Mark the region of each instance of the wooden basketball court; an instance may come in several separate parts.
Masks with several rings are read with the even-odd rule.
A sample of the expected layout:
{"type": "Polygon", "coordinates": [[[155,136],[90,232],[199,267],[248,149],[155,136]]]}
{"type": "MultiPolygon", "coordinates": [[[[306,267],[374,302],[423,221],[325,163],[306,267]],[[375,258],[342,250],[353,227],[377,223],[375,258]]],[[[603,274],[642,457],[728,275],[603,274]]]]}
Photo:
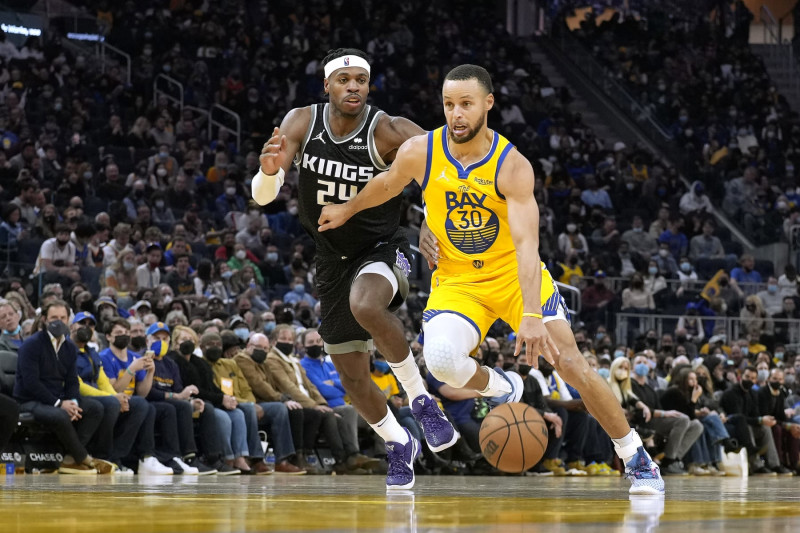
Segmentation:
{"type": "Polygon", "coordinates": [[[667,498],[628,498],[628,482],[621,478],[472,477],[418,477],[415,490],[387,496],[381,476],[176,477],[151,478],[98,476],[89,478],[53,475],[19,475],[0,478],[0,532],[5,533],[141,533],[150,532],[177,533],[291,531],[489,532],[593,532],[698,531],[727,532],[745,531],[800,532],[800,481],[796,478],[761,477],[741,478],[667,478],[667,498]]]}

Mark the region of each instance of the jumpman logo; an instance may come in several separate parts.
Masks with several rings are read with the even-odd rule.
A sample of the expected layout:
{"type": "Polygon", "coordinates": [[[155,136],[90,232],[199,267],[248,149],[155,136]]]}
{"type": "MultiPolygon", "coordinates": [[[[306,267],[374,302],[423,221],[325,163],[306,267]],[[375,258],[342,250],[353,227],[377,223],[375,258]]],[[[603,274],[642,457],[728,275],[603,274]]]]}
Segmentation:
{"type": "Polygon", "coordinates": [[[445,181],[447,180],[446,176],[446,172],[443,168],[441,174],[437,177],[435,181],[445,181]]]}
{"type": "Polygon", "coordinates": [[[311,141],[317,140],[321,141],[324,144],[326,144],[325,140],[322,137],[324,133],[322,130],[320,133],[310,140],[313,140],[311,141]]]}

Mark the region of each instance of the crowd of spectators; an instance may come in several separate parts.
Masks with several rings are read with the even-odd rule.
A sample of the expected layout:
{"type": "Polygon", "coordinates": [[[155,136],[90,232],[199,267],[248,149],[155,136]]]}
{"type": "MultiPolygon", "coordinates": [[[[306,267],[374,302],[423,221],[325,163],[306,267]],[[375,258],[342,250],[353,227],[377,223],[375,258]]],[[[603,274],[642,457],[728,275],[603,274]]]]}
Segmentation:
{"type": "MultiPolygon", "coordinates": [[[[496,105],[488,124],[506,135],[534,163],[541,216],[541,255],[559,280],[582,288],[582,309],[575,328],[580,347],[606,377],[621,376],[625,360],[628,378],[610,382],[636,425],[635,411],[672,414],[631,372],[648,364],[646,382],[658,392],[669,383],[694,391],[691,375],[670,378],[677,356],[692,357],[715,336],[711,315],[739,316],[748,323],[743,340],[731,342],[731,359],[738,366],[763,342],[788,374],[790,323],[771,318],[796,318],[797,273],[790,269],[777,282],[781,295],[793,298],[775,300],[771,266],[740,257],[742,249],[708,214],[714,183],[706,173],[688,191],[678,177],[678,171],[640,147],[597,137],[580,115],[570,110],[573,97],[565,87],[553,87],[531,59],[525,42],[507,34],[492,2],[470,4],[455,20],[446,5],[407,1],[396,9],[370,4],[369,9],[350,9],[344,2],[76,2],[92,8],[106,28],[108,41],[133,55],[133,79],[127,84],[121,67],[100,71],[88,55],[74,54],[58,34],[30,39],[22,49],[5,45],[0,67],[0,251],[4,256],[1,350],[20,352],[53,321],[41,312],[63,299],[74,347],[81,397],[68,409],[85,408],[100,421],[103,440],[84,430],[69,445],[75,450],[63,468],[74,470],[100,470],[102,461],[155,473],[265,472],[264,456],[257,433],[265,429],[274,448],[276,470],[319,473],[315,449],[322,435],[339,473],[380,472],[383,462],[361,455],[362,449],[380,458],[385,452],[348,403],[315,331],[320,313],[314,290],[314,246],[297,221],[297,172],[290,172],[278,200],[262,208],[250,202],[249,180],[258,167],[258,151],[286,110],[322,100],[321,57],[333,46],[359,46],[373,57],[372,102],[427,129],[441,124],[439,94],[442,77],[453,65],[471,61],[487,67],[495,81],[496,105]],[[184,84],[184,104],[204,109],[215,103],[230,108],[242,117],[240,142],[224,127],[208,136],[204,117],[165,98],[153,100],[156,74],[167,74],[184,84]],[[673,342],[651,343],[654,334],[633,327],[628,339],[613,339],[613,311],[624,310],[644,314],[674,306],[682,316],[673,342]],[[720,268],[726,273],[716,279],[716,298],[700,298],[701,288],[720,268]],[[109,435],[138,434],[130,449],[120,449],[109,435]],[[612,357],[644,352],[647,362],[625,357],[610,374],[612,357]],[[627,288],[605,283],[624,277],[627,288]],[[112,418],[115,397],[123,412],[112,418]]],[[[541,411],[551,426],[551,443],[538,473],[611,475],[613,448],[576,393],[549,368],[530,372],[530,360],[513,358],[508,325],[497,323],[477,356],[489,364],[518,369],[526,378],[526,400],[541,411]]],[[[428,383],[464,436],[452,458],[425,452],[424,469],[448,473],[484,472],[476,436],[485,407],[477,397],[427,378],[428,383]]],[[[640,431],[657,439],[674,432],[687,436],[680,442],[668,442],[662,466],[681,473],[686,453],[696,474],[718,465],[719,423],[642,423],[640,431]]],[[[402,424],[418,435],[407,401],[376,353],[373,375],[402,424]]],[[[400,313],[414,354],[422,355],[417,340],[428,281],[417,282],[400,313]]],[[[408,190],[405,225],[418,226],[419,190],[408,190]]],[[[709,375],[724,367],[712,359],[720,351],[714,342],[705,361],[709,375]]]]}

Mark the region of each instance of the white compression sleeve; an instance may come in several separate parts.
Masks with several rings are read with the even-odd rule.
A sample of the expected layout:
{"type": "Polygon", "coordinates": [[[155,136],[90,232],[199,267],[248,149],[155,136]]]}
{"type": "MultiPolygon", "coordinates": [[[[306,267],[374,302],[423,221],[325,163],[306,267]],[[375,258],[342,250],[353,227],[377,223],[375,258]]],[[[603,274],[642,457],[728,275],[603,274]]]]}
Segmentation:
{"type": "Polygon", "coordinates": [[[251,186],[252,196],[255,201],[260,205],[266,205],[276,198],[284,181],[285,171],[281,168],[276,175],[268,175],[263,173],[259,167],[259,170],[253,178],[251,186]]]}

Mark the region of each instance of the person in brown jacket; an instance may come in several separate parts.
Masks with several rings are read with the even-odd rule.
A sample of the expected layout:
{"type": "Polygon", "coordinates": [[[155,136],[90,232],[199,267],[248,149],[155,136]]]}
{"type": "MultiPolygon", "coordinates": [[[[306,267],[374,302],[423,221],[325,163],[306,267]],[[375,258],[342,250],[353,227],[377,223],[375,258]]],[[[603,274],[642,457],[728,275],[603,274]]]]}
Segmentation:
{"type": "MultiPolygon", "coordinates": [[[[290,396],[279,391],[277,383],[271,373],[266,362],[267,354],[270,350],[270,343],[266,336],[259,333],[251,334],[250,339],[244,351],[234,356],[234,360],[241,370],[258,404],[283,404],[287,410],[289,424],[291,429],[290,436],[293,441],[291,448],[296,450],[297,465],[309,474],[316,475],[325,473],[315,464],[309,464],[307,457],[312,454],[319,432],[322,416],[321,412],[312,408],[304,409],[302,405],[294,400],[290,396]]],[[[285,439],[286,435],[277,433],[274,435],[270,434],[271,439],[277,443],[277,439],[285,439]]],[[[279,458],[277,450],[275,458],[279,458]]]]}
{"type": "Polygon", "coordinates": [[[363,474],[372,468],[380,466],[380,461],[360,454],[358,443],[353,437],[352,432],[341,430],[337,420],[338,415],[328,405],[326,400],[308,378],[298,359],[294,356],[296,336],[294,328],[289,325],[279,325],[271,334],[272,347],[267,356],[267,366],[277,385],[277,389],[302,405],[304,409],[313,409],[322,413],[321,427],[336,462],[335,469],[336,473],[353,474],[363,474]]]}
{"type": "MultiPolygon", "coordinates": [[[[249,383],[237,363],[231,358],[238,349],[239,338],[231,331],[225,329],[221,334],[211,333],[204,334],[201,343],[212,344],[221,343],[224,356],[210,364],[214,375],[214,383],[225,393],[235,397],[238,403],[237,408],[243,411],[249,422],[248,427],[253,426],[265,425],[271,437],[276,456],[275,473],[281,474],[302,475],[305,471],[291,463],[289,459],[294,457],[295,451],[291,436],[287,407],[279,402],[265,402],[257,403],[249,383]]],[[[265,464],[263,456],[259,455],[250,466],[258,474],[270,473],[270,468],[265,464]]],[[[257,432],[252,435],[248,431],[248,445],[252,450],[255,445],[261,446],[257,432]]]]}

